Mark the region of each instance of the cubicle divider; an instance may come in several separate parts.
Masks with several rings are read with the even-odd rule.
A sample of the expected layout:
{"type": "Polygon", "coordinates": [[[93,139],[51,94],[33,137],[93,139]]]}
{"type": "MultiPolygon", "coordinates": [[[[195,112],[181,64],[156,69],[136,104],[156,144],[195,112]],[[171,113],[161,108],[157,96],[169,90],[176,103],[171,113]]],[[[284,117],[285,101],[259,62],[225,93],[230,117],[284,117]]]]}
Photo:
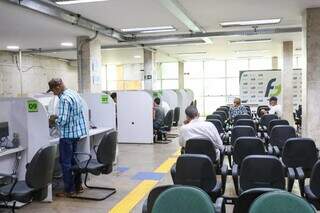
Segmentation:
{"type": "Polygon", "coordinates": [[[180,108],[180,116],[179,125],[182,125],[184,120],[186,120],[185,109],[187,108],[189,99],[188,100],[187,94],[185,90],[181,89],[182,90],[176,90],[178,101],[178,105],[180,108]]]}
{"type": "Polygon", "coordinates": [[[149,92],[145,91],[121,91],[117,93],[117,106],[118,128],[118,139],[119,143],[142,143],[144,144],[153,143],[153,97],[149,92]]]}
{"type": "Polygon", "coordinates": [[[173,90],[162,90],[161,97],[161,101],[163,101],[167,102],[170,107],[170,109],[175,109],[178,105],[178,98],[177,93],[173,90]]]}

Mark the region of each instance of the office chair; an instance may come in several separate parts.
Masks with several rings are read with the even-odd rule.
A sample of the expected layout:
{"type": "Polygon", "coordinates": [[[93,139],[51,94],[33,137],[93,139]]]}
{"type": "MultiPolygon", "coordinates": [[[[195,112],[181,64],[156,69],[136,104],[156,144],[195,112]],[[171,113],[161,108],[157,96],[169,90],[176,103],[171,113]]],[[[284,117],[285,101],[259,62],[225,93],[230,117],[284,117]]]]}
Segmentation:
{"type": "Polygon", "coordinates": [[[12,181],[10,184],[0,187],[0,201],[3,201],[7,207],[7,203],[13,201],[12,212],[16,212],[15,211],[16,202],[27,203],[33,200],[42,201],[47,197],[47,187],[52,181],[54,166],[55,158],[57,150],[56,145],[49,145],[51,146],[46,146],[38,150],[36,154],[32,158],[31,162],[26,165],[26,169],[25,180],[19,182],[15,175],[0,174],[2,176],[6,177],[10,177],[12,181]]]}
{"type": "Polygon", "coordinates": [[[246,108],[249,115],[252,115],[251,107],[247,105],[244,105],[246,108]]]}
{"type": "Polygon", "coordinates": [[[156,200],[154,205],[152,209],[152,213],[193,213],[197,212],[202,213],[224,213],[222,206],[223,199],[217,199],[215,206],[211,201],[209,196],[202,190],[198,188],[194,187],[186,186],[178,186],[166,190],[162,193],[160,195],[156,200]]]}
{"type": "Polygon", "coordinates": [[[224,122],[228,119],[227,113],[224,111],[216,111],[212,113],[213,115],[216,114],[221,116],[224,122]]]}
{"type": "Polygon", "coordinates": [[[281,162],[278,158],[274,156],[262,155],[250,155],[244,159],[241,165],[240,171],[238,193],[240,194],[244,191],[254,188],[268,188],[285,189],[285,172],[281,162]]]}
{"type": "Polygon", "coordinates": [[[260,105],[259,107],[258,105],[257,111],[257,115],[260,119],[262,116],[262,112],[260,111],[264,110],[269,111],[270,110],[269,106],[265,105],[260,105]]]}
{"type": "Polygon", "coordinates": [[[179,123],[180,117],[180,107],[176,107],[174,110],[173,122],[173,126],[177,127],[179,123]]]}
{"type": "Polygon", "coordinates": [[[250,208],[249,213],[271,213],[269,212],[276,213],[316,213],[316,210],[306,201],[304,199],[293,194],[285,191],[277,191],[273,192],[270,192],[262,195],[256,199],[253,203],[250,208]]]}
{"type": "Polygon", "coordinates": [[[223,125],[220,120],[216,119],[210,119],[205,121],[210,122],[216,127],[216,128],[220,136],[220,137],[224,144],[229,144],[228,133],[226,133],[223,127],[223,125]]]}
{"type": "Polygon", "coordinates": [[[235,188],[236,194],[239,194],[238,185],[238,178],[243,160],[248,156],[253,155],[266,155],[266,153],[264,145],[261,139],[257,137],[239,137],[235,142],[233,150],[233,159],[232,172],[232,176],[235,188]]]}
{"type": "Polygon", "coordinates": [[[256,129],[256,126],[253,120],[251,119],[239,119],[235,122],[234,126],[250,126],[255,129],[256,129]]]}
{"type": "Polygon", "coordinates": [[[268,151],[269,153],[279,157],[281,154],[281,152],[286,141],[291,138],[295,138],[297,136],[296,133],[295,129],[291,126],[287,125],[279,125],[273,127],[270,134],[270,137],[267,138],[266,141],[268,145],[268,151]]]}
{"type": "Polygon", "coordinates": [[[160,128],[160,132],[162,137],[160,138],[163,139],[166,141],[167,141],[168,132],[170,132],[172,127],[173,121],[174,112],[173,110],[169,110],[166,115],[164,119],[164,126],[160,128]]]}
{"type": "Polygon", "coordinates": [[[310,181],[310,184],[304,187],[305,192],[305,196],[308,202],[312,204],[316,207],[317,210],[320,210],[320,160],[318,160],[316,164],[314,166],[312,170],[310,181]]]}
{"type": "Polygon", "coordinates": [[[281,119],[273,119],[275,120],[271,120],[269,123],[268,127],[267,128],[267,132],[269,136],[271,132],[271,131],[274,126],[283,125],[289,125],[289,122],[287,120],[281,119]]]}
{"type": "MultiPolygon", "coordinates": [[[[286,168],[294,170],[299,181],[300,192],[301,196],[304,196],[304,183],[306,178],[310,178],[312,169],[317,161],[318,159],[318,151],[316,147],[315,143],[312,139],[304,138],[291,138],[286,141],[282,153],[282,161],[286,168]]],[[[293,181],[288,189],[288,191],[291,191],[293,185],[293,181]]]]}
{"type": "Polygon", "coordinates": [[[219,120],[222,124],[224,129],[226,126],[226,124],[223,119],[221,115],[215,114],[213,114],[211,115],[206,116],[206,120],[215,120],[213,119],[219,120]]]}
{"type": "Polygon", "coordinates": [[[273,114],[265,114],[267,115],[264,115],[260,118],[259,123],[259,129],[257,129],[261,132],[266,132],[267,130],[268,125],[269,127],[269,123],[271,120],[278,119],[279,119],[277,115],[273,114]]]}
{"type": "Polygon", "coordinates": [[[248,119],[252,120],[252,117],[250,115],[246,114],[238,114],[240,115],[236,115],[233,121],[234,125],[238,120],[243,119],[248,119]]]}
{"type": "Polygon", "coordinates": [[[177,160],[176,167],[176,174],[172,177],[174,184],[191,186],[195,186],[200,188],[210,195],[211,199],[214,201],[224,193],[225,189],[226,181],[226,177],[221,176],[222,181],[217,181],[216,174],[213,163],[209,157],[205,155],[197,154],[184,154],[179,156],[177,160]]]}
{"type": "Polygon", "coordinates": [[[225,107],[220,107],[215,110],[217,111],[224,111],[226,114],[228,119],[229,117],[229,109],[225,107]]]}
{"type": "Polygon", "coordinates": [[[76,152],[75,157],[77,164],[77,166],[72,169],[76,172],[84,173],[85,175],[84,183],[87,188],[90,189],[100,190],[108,192],[101,197],[89,197],[78,195],[73,196],[73,198],[93,200],[100,201],[105,199],[116,193],[116,188],[111,188],[95,186],[88,185],[87,180],[88,182],[88,177],[89,173],[95,175],[106,174],[110,174],[113,170],[113,162],[115,161],[117,141],[117,131],[112,131],[105,134],[101,140],[99,144],[93,147],[97,159],[93,159],[91,154],[86,153],[82,153],[76,152]],[[80,161],[78,157],[82,155],[88,157],[88,159],[84,161],[80,161]]]}

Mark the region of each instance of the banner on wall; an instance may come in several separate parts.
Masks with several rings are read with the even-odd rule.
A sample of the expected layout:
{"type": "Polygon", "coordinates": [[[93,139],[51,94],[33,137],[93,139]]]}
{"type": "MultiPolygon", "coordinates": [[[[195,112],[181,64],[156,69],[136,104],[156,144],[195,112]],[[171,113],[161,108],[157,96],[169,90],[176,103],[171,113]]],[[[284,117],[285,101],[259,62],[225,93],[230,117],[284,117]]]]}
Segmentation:
{"type": "Polygon", "coordinates": [[[239,86],[240,84],[240,96],[243,103],[252,104],[266,104],[269,97],[274,96],[278,97],[279,100],[281,100],[281,70],[248,70],[244,71],[240,71],[239,86]]]}

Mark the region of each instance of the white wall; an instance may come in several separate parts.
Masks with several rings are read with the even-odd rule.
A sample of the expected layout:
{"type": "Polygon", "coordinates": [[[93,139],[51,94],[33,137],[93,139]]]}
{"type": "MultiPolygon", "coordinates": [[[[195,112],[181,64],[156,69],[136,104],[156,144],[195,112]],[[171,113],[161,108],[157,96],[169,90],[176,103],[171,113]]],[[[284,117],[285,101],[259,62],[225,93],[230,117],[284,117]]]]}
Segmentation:
{"type": "MultiPolygon", "coordinates": [[[[24,54],[22,58],[22,70],[25,71],[22,76],[23,94],[38,93],[47,91],[48,87],[47,83],[51,78],[56,77],[61,77],[65,83],[68,88],[77,90],[78,86],[77,79],[77,66],[72,65],[68,62],[64,61],[54,58],[43,56],[30,55],[24,54]]],[[[0,96],[20,96],[20,77],[18,69],[14,57],[16,54],[4,51],[0,51],[0,96]]]]}

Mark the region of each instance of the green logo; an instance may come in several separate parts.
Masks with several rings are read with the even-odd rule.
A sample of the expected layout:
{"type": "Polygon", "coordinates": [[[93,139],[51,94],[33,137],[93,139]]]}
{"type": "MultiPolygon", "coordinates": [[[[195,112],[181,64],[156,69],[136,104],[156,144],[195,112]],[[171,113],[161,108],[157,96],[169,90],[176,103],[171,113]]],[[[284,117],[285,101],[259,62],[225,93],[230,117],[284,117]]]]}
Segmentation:
{"type": "Polygon", "coordinates": [[[100,98],[101,104],[108,104],[109,101],[107,100],[109,99],[108,96],[109,95],[101,95],[101,100],[100,98]]]}
{"type": "Polygon", "coordinates": [[[269,98],[270,97],[275,96],[279,96],[281,92],[282,88],[280,84],[278,85],[276,85],[273,90],[270,94],[269,98]]]}
{"type": "Polygon", "coordinates": [[[28,100],[27,102],[27,106],[28,112],[38,112],[38,102],[35,100],[28,100]]]}

